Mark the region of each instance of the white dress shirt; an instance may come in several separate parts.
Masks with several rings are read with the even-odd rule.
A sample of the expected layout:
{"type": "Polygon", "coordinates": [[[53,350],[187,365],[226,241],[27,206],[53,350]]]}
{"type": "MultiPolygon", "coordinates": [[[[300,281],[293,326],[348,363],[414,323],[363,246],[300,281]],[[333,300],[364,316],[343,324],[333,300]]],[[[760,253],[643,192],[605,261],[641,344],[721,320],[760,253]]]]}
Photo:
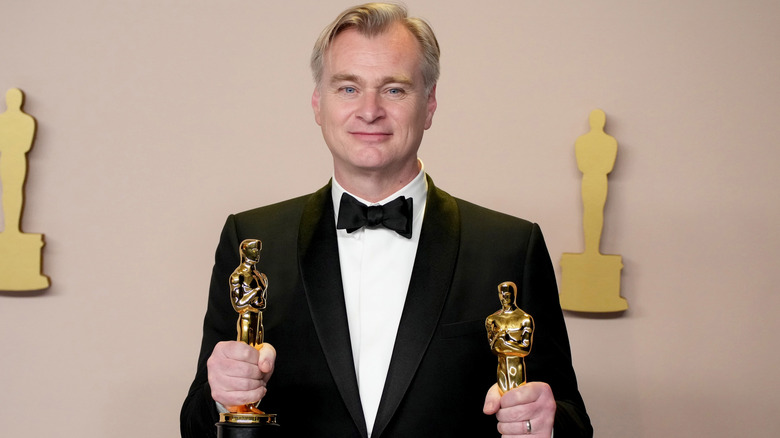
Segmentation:
{"type": "MultiPolygon", "coordinates": [[[[370,436],[378,409],[412,272],[424,215],[427,193],[427,182],[421,160],[421,169],[418,175],[405,187],[378,203],[372,203],[355,196],[361,202],[367,205],[382,205],[400,196],[411,197],[413,201],[413,215],[412,238],[408,239],[385,227],[365,228],[349,233],[342,229],[337,231],[338,248],[349,330],[361,401],[368,431],[370,436]]],[[[345,191],[333,177],[332,194],[336,220],[338,216],[341,196],[345,191]]]]}

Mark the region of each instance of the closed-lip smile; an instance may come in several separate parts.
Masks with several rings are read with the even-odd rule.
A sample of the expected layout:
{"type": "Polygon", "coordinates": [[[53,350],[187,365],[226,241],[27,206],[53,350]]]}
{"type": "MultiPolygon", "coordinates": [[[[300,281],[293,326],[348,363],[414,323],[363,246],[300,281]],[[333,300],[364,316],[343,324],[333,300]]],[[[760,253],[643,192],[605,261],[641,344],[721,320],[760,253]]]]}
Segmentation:
{"type": "Polygon", "coordinates": [[[350,134],[361,139],[368,140],[382,140],[392,135],[393,134],[382,132],[378,132],[356,131],[351,131],[350,134]]]}

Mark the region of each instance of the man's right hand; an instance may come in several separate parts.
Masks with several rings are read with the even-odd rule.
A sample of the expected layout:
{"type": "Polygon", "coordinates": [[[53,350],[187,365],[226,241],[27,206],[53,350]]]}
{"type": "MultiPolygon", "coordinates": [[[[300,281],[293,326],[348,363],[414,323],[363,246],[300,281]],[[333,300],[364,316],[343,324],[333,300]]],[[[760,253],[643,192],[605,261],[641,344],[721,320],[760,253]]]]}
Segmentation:
{"type": "Polygon", "coordinates": [[[269,344],[265,344],[258,350],[247,344],[235,341],[224,341],[217,344],[207,362],[208,378],[213,400],[225,406],[234,406],[257,402],[265,396],[267,390],[266,385],[273,372],[276,355],[275,349],[269,344]]]}

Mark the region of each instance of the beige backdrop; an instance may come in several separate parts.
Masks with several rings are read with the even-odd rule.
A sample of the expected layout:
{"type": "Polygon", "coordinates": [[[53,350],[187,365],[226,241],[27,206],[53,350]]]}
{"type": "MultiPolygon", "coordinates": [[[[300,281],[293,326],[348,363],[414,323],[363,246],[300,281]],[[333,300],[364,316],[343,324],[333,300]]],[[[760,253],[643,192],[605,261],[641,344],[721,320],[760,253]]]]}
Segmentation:
{"type": "MultiPolygon", "coordinates": [[[[582,251],[580,177],[574,158],[574,140],[588,129],[588,112],[601,107],[607,114],[607,131],[620,142],[617,163],[611,177],[602,252],[624,255],[623,290],[631,309],[619,319],[567,316],[576,370],[598,437],[771,436],[778,433],[778,294],[780,151],[780,59],[778,55],[780,3],[773,1],[489,1],[408,1],[412,13],[430,19],[443,47],[443,74],[438,90],[439,108],[420,154],[437,184],[457,196],[541,223],[556,266],[562,252],[582,251]]],[[[44,269],[54,286],[37,294],[0,293],[0,435],[39,437],[176,437],[179,409],[194,371],[214,249],[226,214],[309,192],[326,182],[332,167],[309,107],[312,84],[307,66],[309,50],[320,29],[352,1],[268,2],[264,1],[148,0],[109,2],[102,0],[3,0],[0,4],[0,91],[16,86],[27,93],[26,109],[39,123],[36,143],[30,155],[24,231],[46,233],[44,269]]]]}

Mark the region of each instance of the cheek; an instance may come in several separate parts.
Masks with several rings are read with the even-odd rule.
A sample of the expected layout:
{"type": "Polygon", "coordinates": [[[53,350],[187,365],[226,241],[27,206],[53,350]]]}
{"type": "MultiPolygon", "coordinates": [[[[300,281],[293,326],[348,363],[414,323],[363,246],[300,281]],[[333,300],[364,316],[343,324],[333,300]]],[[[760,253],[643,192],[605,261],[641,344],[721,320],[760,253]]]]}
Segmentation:
{"type": "Polygon", "coordinates": [[[416,108],[410,109],[409,114],[408,121],[416,127],[418,127],[423,130],[427,130],[431,125],[433,113],[428,110],[427,106],[422,104],[417,104],[416,108]]]}
{"type": "Polygon", "coordinates": [[[333,126],[344,125],[349,119],[350,110],[342,105],[332,105],[328,106],[326,105],[321,107],[319,118],[321,125],[329,125],[333,126]]]}

